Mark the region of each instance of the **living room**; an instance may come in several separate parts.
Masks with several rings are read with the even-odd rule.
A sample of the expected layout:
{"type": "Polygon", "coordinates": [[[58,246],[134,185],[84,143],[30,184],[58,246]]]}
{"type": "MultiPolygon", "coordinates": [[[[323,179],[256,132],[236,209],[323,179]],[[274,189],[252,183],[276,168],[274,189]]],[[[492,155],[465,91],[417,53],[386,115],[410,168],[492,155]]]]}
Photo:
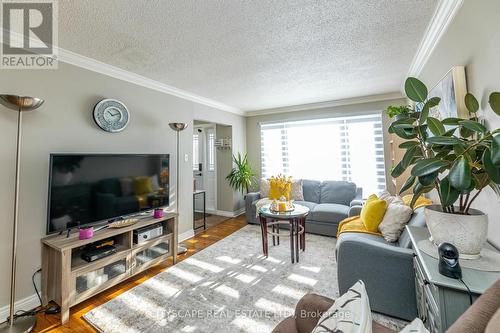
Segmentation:
{"type": "Polygon", "coordinates": [[[319,1],[48,1],[1,1],[2,41],[0,76],[0,152],[0,215],[5,227],[0,237],[4,272],[0,281],[0,330],[7,332],[330,332],[498,332],[500,325],[500,227],[499,223],[500,142],[499,23],[500,4],[497,0],[319,1]],[[194,136],[209,128],[205,155],[195,152],[194,136]],[[436,223],[458,226],[441,230],[436,223]],[[206,225],[206,212],[216,221],[206,225]]]}

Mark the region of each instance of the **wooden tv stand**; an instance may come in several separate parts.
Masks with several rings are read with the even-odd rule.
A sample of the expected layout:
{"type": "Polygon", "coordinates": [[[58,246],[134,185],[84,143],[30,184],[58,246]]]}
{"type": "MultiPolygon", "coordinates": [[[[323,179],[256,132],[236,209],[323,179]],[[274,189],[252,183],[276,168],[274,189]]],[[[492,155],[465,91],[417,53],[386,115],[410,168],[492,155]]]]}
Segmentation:
{"type": "Polygon", "coordinates": [[[178,215],[174,213],[167,213],[164,217],[157,219],[150,217],[141,218],[138,223],[131,226],[117,229],[106,229],[96,232],[93,238],[85,240],[79,240],[78,232],[73,233],[67,238],[65,234],[46,237],[42,239],[42,297],[44,304],[54,300],[61,308],[61,323],[66,323],[69,319],[69,308],[145,270],[154,265],[166,260],[169,256],[173,256],[173,263],[176,263],[178,239],[178,215]],[[100,240],[106,239],[111,237],[115,239],[117,252],[111,255],[93,262],[87,262],[80,258],[82,247],[100,240]],[[134,244],[133,237],[133,231],[147,226],[163,223],[163,236],[138,244],[134,244]]]}

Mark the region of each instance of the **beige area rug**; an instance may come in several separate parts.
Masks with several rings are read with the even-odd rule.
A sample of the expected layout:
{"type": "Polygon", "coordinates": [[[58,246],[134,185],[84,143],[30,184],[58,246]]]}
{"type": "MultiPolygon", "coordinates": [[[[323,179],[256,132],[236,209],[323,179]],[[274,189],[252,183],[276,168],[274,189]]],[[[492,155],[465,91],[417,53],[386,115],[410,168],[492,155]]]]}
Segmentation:
{"type": "MultiPolygon", "coordinates": [[[[140,332],[177,332],[182,333],[205,332],[237,332],[260,333],[271,332],[280,321],[293,314],[295,305],[304,294],[314,292],[332,298],[338,297],[336,265],[334,254],[336,240],[332,238],[307,234],[306,239],[306,252],[300,252],[300,263],[291,264],[288,238],[282,238],[281,245],[269,248],[269,257],[265,258],[262,254],[260,227],[249,225],[220,241],[91,311],[83,316],[97,330],[105,333],[140,332]]],[[[378,315],[375,320],[387,325],[401,325],[401,322],[378,315]]]]}

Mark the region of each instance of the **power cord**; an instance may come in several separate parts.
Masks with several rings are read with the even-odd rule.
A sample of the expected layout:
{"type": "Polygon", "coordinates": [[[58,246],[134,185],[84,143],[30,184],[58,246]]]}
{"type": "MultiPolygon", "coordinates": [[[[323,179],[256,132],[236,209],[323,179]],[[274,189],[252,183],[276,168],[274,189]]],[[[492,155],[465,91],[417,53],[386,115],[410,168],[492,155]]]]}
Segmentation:
{"type": "Polygon", "coordinates": [[[44,308],[43,303],[43,302],[39,291],[36,285],[35,280],[35,276],[40,273],[41,273],[42,269],[40,269],[33,273],[32,278],[32,283],[40,303],[40,306],[37,307],[31,310],[26,311],[24,310],[20,310],[16,312],[14,317],[16,318],[26,316],[33,316],[40,313],[51,314],[56,314],[60,312],[60,307],[56,305],[45,306],[44,308]]]}
{"type": "Polygon", "coordinates": [[[463,280],[462,278],[457,279],[466,287],[468,293],[470,304],[471,305],[473,304],[472,293],[470,289],[467,285],[463,280]]]}

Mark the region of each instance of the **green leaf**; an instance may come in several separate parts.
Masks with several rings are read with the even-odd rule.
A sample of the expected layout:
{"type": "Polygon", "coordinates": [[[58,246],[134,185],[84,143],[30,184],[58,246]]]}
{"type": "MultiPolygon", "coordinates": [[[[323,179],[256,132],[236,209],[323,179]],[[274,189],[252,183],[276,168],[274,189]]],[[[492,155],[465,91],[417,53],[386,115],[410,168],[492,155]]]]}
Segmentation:
{"type": "Polygon", "coordinates": [[[476,190],[479,190],[485,187],[489,184],[490,180],[490,179],[487,173],[481,173],[477,174],[473,173],[472,175],[473,177],[476,190]]]}
{"type": "Polygon", "coordinates": [[[435,136],[427,139],[428,142],[432,144],[443,145],[453,145],[460,144],[461,142],[458,138],[454,137],[436,136],[435,136]]]}
{"type": "Polygon", "coordinates": [[[452,128],[448,130],[442,135],[445,136],[449,137],[453,136],[457,128],[452,128]]]}
{"type": "Polygon", "coordinates": [[[423,194],[428,192],[433,189],[433,186],[429,186],[425,187],[421,185],[421,184],[417,182],[413,189],[414,196],[413,194],[412,200],[410,204],[410,207],[413,208],[418,198],[423,194]]]}
{"type": "Polygon", "coordinates": [[[407,141],[402,143],[398,146],[398,147],[402,149],[407,149],[412,147],[420,145],[418,141],[407,141]]]}
{"type": "Polygon", "coordinates": [[[410,175],[401,188],[399,192],[399,194],[403,193],[404,192],[410,188],[414,183],[416,178],[415,177],[410,175]]]}
{"type": "Polygon", "coordinates": [[[471,169],[467,160],[464,156],[461,156],[454,164],[450,170],[448,177],[451,185],[456,189],[462,191],[468,189],[471,185],[471,169]]]}
{"type": "Polygon", "coordinates": [[[455,118],[451,117],[450,118],[446,118],[441,121],[443,125],[452,125],[457,126],[459,122],[463,120],[464,119],[459,118],[455,118]]]}
{"type": "Polygon", "coordinates": [[[485,149],[482,160],[483,160],[483,164],[484,168],[488,174],[492,181],[498,184],[500,183],[500,167],[496,167],[493,163],[491,159],[491,153],[490,149],[485,149]]]}
{"type": "Polygon", "coordinates": [[[500,116],[500,92],[494,92],[490,94],[489,99],[489,103],[491,107],[496,114],[500,116]]]}
{"type": "Polygon", "coordinates": [[[402,166],[402,162],[400,162],[394,167],[391,173],[391,176],[394,178],[396,178],[400,176],[400,175],[407,169],[402,166]]]}
{"type": "Polygon", "coordinates": [[[464,120],[459,122],[459,125],[468,129],[472,131],[480,133],[484,133],[488,131],[487,130],[485,126],[475,121],[468,120],[464,120]]]}
{"type": "Polygon", "coordinates": [[[473,135],[475,133],[466,127],[461,126],[460,129],[460,136],[464,138],[467,138],[473,135]]]}
{"type": "Polygon", "coordinates": [[[430,117],[428,117],[427,120],[428,127],[431,132],[436,136],[440,136],[444,134],[446,130],[445,129],[444,125],[436,118],[430,117]]]}
{"type": "Polygon", "coordinates": [[[432,97],[426,102],[421,112],[419,120],[419,123],[422,124],[425,122],[428,116],[430,108],[434,107],[438,105],[441,99],[438,97],[432,97]]]}
{"type": "Polygon", "coordinates": [[[458,200],[459,196],[459,191],[452,187],[448,177],[446,177],[441,180],[440,185],[441,202],[442,206],[446,207],[451,206],[458,200]]]}
{"type": "Polygon", "coordinates": [[[434,183],[438,175],[438,172],[434,172],[423,176],[418,177],[418,179],[419,183],[423,186],[428,186],[434,183]]]}
{"type": "Polygon", "coordinates": [[[407,97],[411,100],[415,102],[423,102],[426,100],[428,93],[427,87],[421,81],[416,78],[412,77],[408,77],[405,82],[405,90],[407,97]]]}
{"type": "Polygon", "coordinates": [[[493,163],[496,167],[500,167],[500,135],[495,135],[497,136],[493,137],[491,147],[491,159],[493,163]]]}
{"type": "Polygon", "coordinates": [[[416,146],[409,148],[404,155],[401,161],[401,164],[404,169],[408,168],[408,167],[411,163],[415,155],[418,148],[419,147],[416,146]]]}
{"type": "Polygon", "coordinates": [[[427,159],[421,160],[415,164],[411,172],[413,176],[417,177],[429,174],[439,170],[439,169],[443,167],[448,166],[448,162],[435,158],[429,158],[431,159],[427,159]]]}
{"type": "Polygon", "coordinates": [[[402,125],[398,125],[394,126],[390,126],[392,127],[395,134],[404,139],[410,140],[413,139],[417,137],[417,134],[413,133],[402,128],[397,126],[404,126],[402,125]]]}
{"type": "Polygon", "coordinates": [[[479,104],[476,98],[472,94],[468,93],[467,93],[464,99],[466,107],[467,107],[468,111],[472,113],[476,113],[477,112],[479,108],[479,104]]]}

